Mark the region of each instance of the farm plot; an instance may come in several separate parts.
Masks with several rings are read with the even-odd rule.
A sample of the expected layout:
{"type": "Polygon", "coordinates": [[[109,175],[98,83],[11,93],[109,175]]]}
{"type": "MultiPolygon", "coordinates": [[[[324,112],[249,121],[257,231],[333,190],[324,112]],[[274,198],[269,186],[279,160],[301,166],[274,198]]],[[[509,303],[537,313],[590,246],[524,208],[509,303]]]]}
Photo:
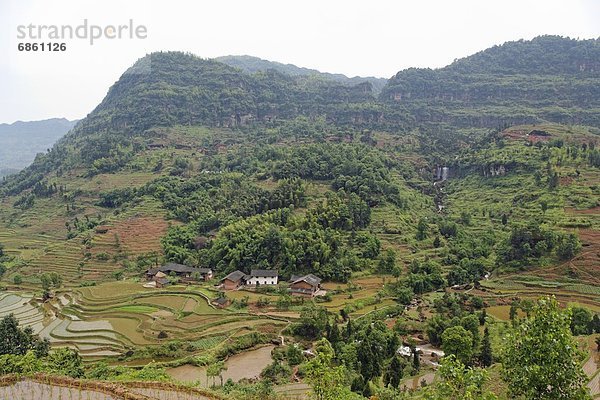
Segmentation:
{"type": "Polygon", "coordinates": [[[0,387],[0,399],[38,400],[59,400],[63,399],[84,400],[120,400],[118,398],[102,392],[69,387],[57,386],[26,380],[24,380],[8,386],[0,387]]]}
{"type": "MultiPolygon", "coordinates": [[[[272,362],[272,358],[271,354],[274,346],[265,346],[257,349],[234,355],[227,359],[225,363],[226,369],[223,373],[223,381],[230,379],[236,383],[243,379],[255,379],[259,377],[262,370],[272,362]]],[[[181,366],[168,369],[167,372],[172,378],[178,381],[189,383],[197,382],[202,385],[206,385],[208,381],[205,367],[198,367],[187,364],[181,366]]]]}
{"type": "Polygon", "coordinates": [[[0,318],[12,314],[17,318],[22,326],[28,326],[33,328],[34,332],[38,332],[43,328],[44,314],[39,308],[31,304],[32,296],[30,295],[20,295],[12,293],[5,293],[0,296],[0,318]]]}
{"type": "Polygon", "coordinates": [[[266,327],[280,329],[287,323],[260,316],[244,313],[234,313],[211,307],[204,294],[188,288],[175,286],[160,290],[143,288],[141,283],[123,282],[117,282],[78,289],[75,303],[62,310],[83,320],[105,320],[109,322],[118,339],[135,346],[159,344],[171,338],[193,342],[210,341],[214,346],[241,330],[252,330],[265,331],[266,327]],[[166,338],[158,338],[161,331],[166,338]]]}
{"type": "MultiPolygon", "coordinates": [[[[106,321],[76,321],[64,316],[56,316],[52,319],[45,316],[43,308],[36,305],[31,295],[16,293],[4,293],[0,298],[0,318],[12,313],[22,326],[30,326],[36,334],[51,341],[52,346],[58,347],[63,346],[75,348],[81,351],[82,355],[90,357],[108,356],[120,354],[125,346],[123,342],[117,338],[110,323],[106,321]]],[[[54,307],[59,312],[63,300],[55,299],[54,307]]]]}
{"type": "Polygon", "coordinates": [[[574,283],[566,280],[560,281],[546,280],[542,277],[516,275],[513,277],[501,277],[503,278],[480,282],[482,286],[490,290],[492,297],[523,296],[526,297],[538,297],[544,295],[555,295],[561,302],[568,303],[574,302],[588,305],[594,309],[600,307],[600,290],[598,286],[579,283],[574,283]]]}
{"type": "Polygon", "coordinates": [[[120,355],[129,349],[141,346],[157,345],[175,339],[197,343],[196,349],[201,350],[215,347],[242,331],[256,331],[276,335],[288,322],[242,312],[231,312],[212,307],[204,295],[188,288],[176,286],[160,290],[143,288],[142,283],[122,281],[75,289],[71,292],[60,293],[48,302],[39,305],[32,296],[18,293],[5,293],[0,296],[0,317],[12,313],[17,317],[22,325],[30,326],[42,337],[49,339],[53,347],[64,346],[78,349],[86,359],[120,355]]]}
{"type": "Polygon", "coordinates": [[[123,400],[127,399],[150,400],[211,400],[215,399],[224,400],[223,396],[215,394],[211,391],[206,389],[185,387],[168,383],[154,382],[129,382],[117,383],[113,382],[84,380],[40,374],[29,377],[20,377],[13,375],[5,375],[0,382],[0,399],[39,400],[123,400]]]}

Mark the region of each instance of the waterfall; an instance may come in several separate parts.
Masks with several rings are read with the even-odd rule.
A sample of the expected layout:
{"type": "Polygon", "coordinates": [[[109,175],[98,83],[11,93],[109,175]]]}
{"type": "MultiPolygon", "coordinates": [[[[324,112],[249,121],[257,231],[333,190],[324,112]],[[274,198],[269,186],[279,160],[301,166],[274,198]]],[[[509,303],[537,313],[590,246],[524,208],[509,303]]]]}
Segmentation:
{"type": "Polygon", "coordinates": [[[448,179],[449,169],[448,167],[443,167],[441,173],[441,179],[444,181],[448,179]]]}

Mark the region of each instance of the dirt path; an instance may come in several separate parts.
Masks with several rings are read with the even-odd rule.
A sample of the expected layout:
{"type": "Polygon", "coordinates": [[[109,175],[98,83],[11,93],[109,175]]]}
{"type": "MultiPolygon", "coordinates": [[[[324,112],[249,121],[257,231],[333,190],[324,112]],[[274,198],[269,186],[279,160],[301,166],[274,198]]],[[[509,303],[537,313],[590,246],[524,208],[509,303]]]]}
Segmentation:
{"type": "Polygon", "coordinates": [[[596,397],[596,396],[600,395],[600,374],[597,374],[587,385],[590,390],[592,397],[596,397]]]}
{"type": "Polygon", "coordinates": [[[591,392],[592,396],[600,395],[600,374],[598,370],[598,363],[595,361],[598,357],[598,352],[595,345],[592,345],[590,348],[591,356],[584,365],[583,369],[585,373],[588,377],[592,378],[587,385],[591,392]]]}

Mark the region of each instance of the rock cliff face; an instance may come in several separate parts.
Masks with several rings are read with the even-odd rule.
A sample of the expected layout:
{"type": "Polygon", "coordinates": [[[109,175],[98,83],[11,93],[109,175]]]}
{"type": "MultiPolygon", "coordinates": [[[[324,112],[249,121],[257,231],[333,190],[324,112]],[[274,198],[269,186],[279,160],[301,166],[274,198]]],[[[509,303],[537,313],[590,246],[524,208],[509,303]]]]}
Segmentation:
{"type": "Polygon", "coordinates": [[[506,174],[507,170],[505,166],[503,165],[490,165],[489,168],[484,168],[483,171],[483,176],[501,176],[506,174]]]}
{"type": "Polygon", "coordinates": [[[397,73],[381,91],[380,100],[395,109],[409,110],[417,122],[438,122],[463,127],[470,126],[495,128],[506,123],[510,125],[530,124],[548,121],[567,124],[580,124],[600,126],[600,107],[596,90],[600,84],[600,48],[598,39],[580,41],[556,36],[542,36],[529,41],[509,42],[456,61],[447,67],[439,69],[410,68],[397,73]]]}

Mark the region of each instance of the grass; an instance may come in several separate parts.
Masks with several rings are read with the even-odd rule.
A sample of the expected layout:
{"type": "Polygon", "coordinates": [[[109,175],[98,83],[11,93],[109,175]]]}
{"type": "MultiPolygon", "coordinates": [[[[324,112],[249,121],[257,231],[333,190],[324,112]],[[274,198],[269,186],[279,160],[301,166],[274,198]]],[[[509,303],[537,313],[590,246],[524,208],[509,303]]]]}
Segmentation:
{"type": "Polygon", "coordinates": [[[158,309],[154,307],[139,305],[125,305],[113,309],[116,311],[121,311],[131,313],[135,313],[146,314],[156,312],[158,309]]]}

